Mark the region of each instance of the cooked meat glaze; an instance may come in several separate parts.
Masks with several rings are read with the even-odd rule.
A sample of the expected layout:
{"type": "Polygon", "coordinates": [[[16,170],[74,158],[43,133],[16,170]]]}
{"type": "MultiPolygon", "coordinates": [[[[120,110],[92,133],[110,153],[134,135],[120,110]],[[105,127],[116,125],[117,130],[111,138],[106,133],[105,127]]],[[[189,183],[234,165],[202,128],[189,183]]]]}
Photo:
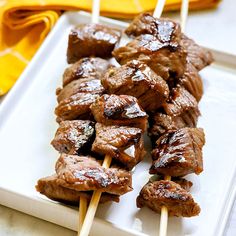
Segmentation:
{"type": "Polygon", "coordinates": [[[172,89],[170,94],[169,101],[163,105],[163,111],[158,112],[154,114],[150,115],[149,124],[149,135],[152,139],[154,141],[163,134],[168,131],[186,127],[196,127],[199,115],[200,115],[197,102],[195,98],[185,89],[181,87],[176,88],[172,89]]]}
{"type": "Polygon", "coordinates": [[[118,195],[122,195],[132,190],[132,183],[131,174],[127,171],[122,169],[114,168],[109,168],[107,169],[101,166],[101,164],[95,159],[91,157],[85,156],[81,156],[62,154],[58,160],[56,164],[56,172],[60,181],[61,186],[79,191],[101,190],[113,194],[118,195]]]}
{"type": "Polygon", "coordinates": [[[147,115],[139,105],[136,98],[131,96],[125,95],[119,95],[121,96],[114,95],[110,95],[104,94],[91,105],[91,109],[95,119],[98,122],[107,125],[113,125],[130,126],[139,128],[145,131],[147,124],[147,115]]]}
{"type": "MultiPolygon", "coordinates": [[[[89,201],[91,199],[93,191],[79,191],[61,186],[60,183],[60,178],[59,180],[56,174],[54,175],[39,179],[37,184],[36,186],[36,190],[47,197],[52,200],[61,202],[66,204],[78,206],[80,201],[80,197],[84,197],[85,198],[89,201]]],[[[99,203],[104,203],[110,201],[120,202],[119,201],[119,197],[120,196],[107,193],[102,193],[99,203]]]]}
{"type": "Polygon", "coordinates": [[[121,94],[129,95],[133,96],[137,98],[142,108],[146,111],[154,111],[161,106],[163,102],[167,100],[169,93],[169,89],[167,83],[159,76],[154,72],[146,65],[136,60],[134,60],[118,68],[112,68],[103,76],[102,83],[107,92],[110,94],[123,95],[121,94]]]}
{"type": "Polygon", "coordinates": [[[174,41],[175,42],[162,42],[156,37],[152,35],[148,34],[144,34],[139,36],[127,44],[127,45],[114,50],[113,55],[120,64],[125,64],[128,62],[136,59],[146,64],[155,72],[160,76],[166,80],[167,80],[171,77],[179,77],[183,76],[185,70],[186,60],[186,53],[184,49],[180,46],[178,42],[174,41]]]}
{"type": "Polygon", "coordinates": [[[134,19],[129,26],[125,31],[125,33],[129,36],[135,37],[139,36],[143,34],[150,34],[155,36],[162,42],[169,42],[173,40],[180,40],[181,36],[181,29],[179,24],[169,19],[161,18],[157,18],[153,17],[150,13],[143,13],[134,18],[134,19]]]}
{"type": "Polygon", "coordinates": [[[69,98],[73,95],[74,95],[78,93],[84,93],[97,94],[102,95],[105,91],[104,87],[102,86],[101,81],[100,79],[82,79],[78,80],[75,80],[66,85],[63,89],[57,89],[57,93],[58,97],[57,98],[58,102],[62,101],[69,98]]]}
{"type": "Polygon", "coordinates": [[[61,153],[77,154],[82,152],[83,153],[86,151],[88,154],[90,150],[95,136],[95,128],[94,130],[95,123],[91,121],[87,120],[74,120],[72,121],[63,121],[61,122],[59,127],[56,132],[55,136],[51,143],[55,149],[61,153]]]}
{"type": "Polygon", "coordinates": [[[90,108],[91,104],[93,104],[99,96],[98,94],[82,93],[78,93],[71,96],[71,97],[64,100],[60,101],[58,105],[55,109],[55,113],[57,116],[57,121],[60,122],[64,120],[84,119],[88,119],[92,118],[92,116],[90,108]]]}
{"type": "Polygon", "coordinates": [[[138,128],[129,127],[125,126],[106,126],[97,122],[96,127],[96,138],[92,146],[92,151],[99,153],[99,154],[108,155],[122,163],[129,169],[131,169],[138,163],[143,159],[145,153],[142,134],[142,130],[138,128]]]}
{"type": "Polygon", "coordinates": [[[81,59],[67,68],[66,69],[63,75],[63,87],[65,86],[69,83],[74,80],[83,79],[89,79],[87,78],[94,79],[100,79],[103,75],[107,69],[111,67],[110,63],[108,61],[98,57],[87,57],[81,59]]]}
{"type": "Polygon", "coordinates": [[[169,100],[167,103],[163,104],[163,107],[166,114],[172,116],[178,116],[182,114],[186,111],[190,111],[193,110],[197,112],[200,114],[198,107],[198,104],[195,98],[185,89],[181,87],[177,87],[177,88],[172,89],[170,95],[169,100]]]}
{"type": "Polygon", "coordinates": [[[141,208],[145,206],[149,207],[152,210],[158,213],[161,213],[161,209],[164,205],[168,210],[168,216],[187,217],[197,216],[200,212],[200,208],[198,204],[194,200],[190,193],[183,188],[178,184],[172,181],[165,180],[161,180],[147,183],[142,189],[137,199],[137,208],[141,208]]]}
{"type": "Polygon", "coordinates": [[[177,85],[179,85],[183,87],[199,102],[203,94],[203,83],[201,77],[198,72],[196,68],[190,63],[187,63],[186,66],[185,71],[183,76],[177,80],[177,85]]]}
{"type": "Polygon", "coordinates": [[[187,35],[182,34],[181,40],[180,43],[185,49],[187,52],[187,62],[191,63],[198,71],[209,65],[213,62],[213,57],[210,51],[207,50],[197,44],[191,39],[186,36],[187,35]]]}
{"type": "Polygon", "coordinates": [[[111,53],[119,42],[122,33],[118,30],[113,29],[104,25],[98,24],[82,24],[73,29],[72,29],[69,35],[67,53],[67,63],[74,63],[83,57],[94,56],[100,57],[104,58],[111,57],[111,53]]]}
{"type": "Polygon", "coordinates": [[[202,152],[202,148],[205,143],[205,139],[203,129],[199,128],[183,128],[176,131],[170,131],[166,133],[157,140],[156,144],[156,148],[152,152],[153,163],[150,169],[150,174],[161,174],[171,176],[183,176],[192,173],[200,174],[203,170],[202,152]]]}

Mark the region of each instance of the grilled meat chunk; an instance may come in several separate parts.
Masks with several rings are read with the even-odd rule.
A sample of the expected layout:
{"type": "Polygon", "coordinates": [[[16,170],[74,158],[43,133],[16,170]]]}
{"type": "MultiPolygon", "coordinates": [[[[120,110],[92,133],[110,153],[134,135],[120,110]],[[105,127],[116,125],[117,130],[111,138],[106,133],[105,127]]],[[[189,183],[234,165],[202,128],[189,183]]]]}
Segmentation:
{"type": "Polygon", "coordinates": [[[135,37],[139,36],[143,34],[150,34],[157,37],[161,42],[169,42],[172,40],[180,40],[181,36],[181,29],[179,24],[169,19],[161,18],[159,19],[154,17],[149,13],[143,13],[134,18],[134,19],[129,26],[125,31],[125,32],[128,36],[135,37]]]}
{"type": "Polygon", "coordinates": [[[61,122],[59,127],[56,132],[55,136],[51,143],[55,149],[61,153],[74,154],[82,153],[91,149],[92,143],[94,139],[95,135],[95,128],[94,130],[95,123],[91,121],[87,120],[75,120],[71,121],[67,120],[69,121],[63,121],[61,122]]]}
{"type": "Polygon", "coordinates": [[[172,181],[165,180],[161,180],[147,183],[142,189],[137,199],[137,208],[141,208],[145,206],[149,207],[152,210],[158,213],[161,213],[161,209],[164,205],[168,210],[168,216],[187,217],[197,216],[200,212],[200,208],[198,204],[194,200],[190,193],[183,188],[178,184],[172,181]]]}
{"type": "Polygon", "coordinates": [[[64,72],[63,77],[63,87],[67,85],[69,83],[74,80],[81,79],[86,79],[90,78],[91,79],[100,79],[103,75],[107,69],[111,67],[110,63],[108,61],[98,57],[87,57],[81,59],[67,68],[64,72]]]}
{"type": "Polygon", "coordinates": [[[163,134],[169,130],[175,130],[180,128],[189,127],[196,127],[198,118],[200,114],[198,107],[197,101],[188,91],[181,87],[178,87],[171,90],[169,101],[163,105],[164,111],[155,113],[155,114],[150,116],[149,123],[149,135],[154,141],[163,134]]]}
{"type": "Polygon", "coordinates": [[[138,128],[129,127],[125,126],[106,126],[97,122],[96,126],[96,138],[92,146],[92,151],[100,154],[107,155],[111,156],[111,157],[116,159],[120,162],[124,164],[128,169],[132,169],[135,165],[143,159],[145,153],[142,134],[142,130],[138,128]]]}
{"type": "Polygon", "coordinates": [[[159,76],[154,72],[146,65],[136,60],[134,60],[118,68],[113,68],[108,71],[104,76],[102,80],[102,84],[106,90],[110,94],[115,94],[120,95],[124,94],[133,96],[137,98],[142,108],[146,111],[154,111],[158,108],[167,100],[169,93],[169,89],[167,83],[159,76]]]}
{"type": "Polygon", "coordinates": [[[173,88],[170,94],[169,100],[167,103],[163,104],[163,108],[164,108],[166,114],[172,116],[178,116],[182,114],[186,111],[195,110],[199,113],[198,105],[196,99],[185,89],[181,87],[173,88]]]}
{"type": "MultiPolygon", "coordinates": [[[[79,191],[61,186],[60,183],[60,178],[59,180],[56,174],[54,175],[43,178],[41,178],[38,182],[36,186],[36,190],[47,197],[52,200],[61,202],[66,204],[73,205],[77,206],[79,203],[80,197],[84,197],[85,198],[89,201],[91,199],[93,191],[79,191]]],[[[102,193],[102,195],[100,199],[100,203],[104,203],[110,201],[120,202],[119,201],[119,197],[120,196],[107,193],[102,193]]]]}
{"type": "Polygon", "coordinates": [[[59,102],[58,106],[55,109],[55,113],[57,116],[57,121],[60,122],[64,120],[84,119],[88,119],[92,118],[92,116],[90,108],[91,104],[93,104],[99,96],[98,94],[82,93],[77,93],[68,98],[63,100],[59,102]]]}
{"type": "Polygon", "coordinates": [[[158,139],[156,143],[156,148],[152,152],[153,163],[150,169],[150,174],[160,174],[172,176],[183,176],[192,173],[200,174],[203,170],[202,153],[202,148],[205,142],[205,139],[203,129],[199,128],[183,128],[176,131],[170,131],[165,134],[158,139]]]}
{"type": "Polygon", "coordinates": [[[177,85],[179,85],[183,87],[199,102],[203,94],[203,83],[201,78],[197,70],[191,63],[187,63],[186,66],[186,68],[183,76],[177,80],[177,85]]]}
{"type": "Polygon", "coordinates": [[[213,62],[213,57],[210,51],[207,50],[197,44],[191,39],[186,36],[187,35],[182,34],[181,40],[180,43],[182,46],[187,52],[187,62],[191,63],[198,71],[209,65],[213,62]]]}
{"type": "Polygon", "coordinates": [[[83,57],[94,56],[100,57],[104,58],[111,57],[111,53],[116,46],[120,42],[121,33],[119,30],[113,29],[104,25],[98,24],[82,24],[73,29],[72,29],[69,35],[67,53],[67,63],[74,63],[83,57]]]}
{"type": "Polygon", "coordinates": [[[171,77],[179,77],[183,76],[185,70],[186,62],[186,53],[184,49],[180,46],[179,42],[174,40],[169,42],[162,42],[156,37],[152,35],[148,34],[144,34],[139,36],[127,44],[127,45],[114,50],[113,55],[119,63],[123,65],[132,60],[136,59],[146,64],[155,72],[164,79],[167,80],[171,77]]]}
{"type": "Polygon", "coordinates": [[[118,195],[122,195],[132,190],[132,182],[131,175],[128,171],[121,169],[115,168],[111,168],[107,169],[101,166],[100,163],[91,157],[62,154],[61,155],[56,164],[56,172],[60,180],[60,184],[64,187],[72,189],[79,191],[101,190],[113,194],[118,195]]]}
{"type": "Polygon", "coordinates": [[[78,80],[75,80],[66,85],[63,89],[57,89],[57,101],[60,102],[66,99],[68,99],[73,95],[77,94],[78,93],[84,93],[97,94],[102,95],[105,91],[104,87],[102,86],[101,81],[100,79],[82,79],[78,80]]]}
{"type": "Polygon", "coordinates": [[[110,95],[104,94],[91,105],[91,109],[95,119],[98,122],[107,125],[113,125],[130,126],[139,128],[145,131],[147,124],[147,115],[139,105],[136,98],[132,96],[124,95],[116,96],[118,95],[110,95]]]}

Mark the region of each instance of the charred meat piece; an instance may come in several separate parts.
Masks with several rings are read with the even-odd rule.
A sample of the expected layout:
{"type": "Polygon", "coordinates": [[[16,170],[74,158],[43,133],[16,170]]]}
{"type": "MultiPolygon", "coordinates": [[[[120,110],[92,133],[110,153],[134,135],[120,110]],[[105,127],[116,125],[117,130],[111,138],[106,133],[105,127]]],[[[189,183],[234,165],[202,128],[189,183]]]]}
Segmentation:
{"type": "Polygon", "coordinates": [[[116,159],[120,162],[124,164],[128,169],[132,169],[135,165],[143,159],[145,153],[142,134],[142,130],[138,128],[129,127],[125,126],[106,126],[97,122],[96,127],[96,138],[92,146],[92,151],[100,154],[107,155],[111,156],[111,157],[116,159]]]}
{"type": "Polygon", "coordinates": [[[55,136],[51,143],[55,149],[61,153],[74,154],[82,153],[91,149],[92,143],[94,139],[95,135],[95,128],[94,130],[95,123],[91,121],[87,120],[75,120],[71,121],[63,121],[61,122],[59,127],[56,132],[55,136]]]}
{"type": "Polygon", "coordinates": [[[139,36],[127,44],[127,45],[114,50],[113,55],[119,63],[123,65],[132,60],[136,59],[146,64],[155,72],[164,79],[167,80],[171,77],[179,77],[183,76],[185,70],[186,62],[186,52],[181,46],[178,42],[174,41],[168,42],[162,42],[156,37],[152,35],[148,34],[144,34],[139,36]]]}
{"type": "Polygon", "coordinates": [[[83,57],[94,56],[100,57],[104,58],[111,57],[111,53],[116,46],[120,42],[121,33],[119,30],[113,29],[104,25],[98,24],[82,24],[73,29],[72,29],[69,35],[67,53],[67,63],[74,63],[83,57]]]}
{"type": "Polygon", "coordinates": [[[198,102],[199,102],[203,94],[203,83],[201,78],[197,70],[191,63],[187,63],[185,71],[183,76],[177,80],[177,84],[185,88],[197,101],[198,102]]]}
{"type": "Polygon", "coordinates": [[[133,20],[129,26],[125,31],[125,32],[128,36],[135,37],[139,36],[143,34],[150,34],[155,36],[162,42],[169,42],[172,40],[180,40],[181,36],[181,29],[179,24],[169,19],[161,18],[159,19],[154,17],[149,13],[144,13],[139,15],[133,20]]]}
{"type": "Polygon", "coordinates": [[[183,188],[178,184],[172,181],[164,180],[156,181],[147,183],[142,189],[137,199],[137,208],[141,208],[145,206],[158,213],[161,213],[161,209],[164,205],[168,210],[169,216],[185,217],[189,217],[196,216],[200,213],[200,208],[198,204],[194,200],[190,193],[183,188]]]}
{"type": "Polygon", "coordinates": [[[202,153],[202,148],[205,142],[205,139],[203,129],[199,128],[183,128],[176,131],[170,131],[165,134],[158,139],[156,143],[156,148],[152,152],[153,163],[150,169],[150,174],[160,174],[172,176],[183,176],[192,173],[200,174],[203,170],[202,153]]]}
{"type": "Polygon", "coordinates": [[[58,102],[62,101],[69,98],[73,95],[74,95],[78,93],[84,93],[97,94],[102,95],[105,91],[104,87],[102,86],[101,81],[100,79],[82,79],[78,80],[75,80],[66,85],[63,89],[57,89],[57,93],[58,97],[57,98],[58,102]]]}
{"type": "Polygon", "coordinates": [[[161,113],[157,113],[151,116],[150,117],[149,127],[148,134],[154,142],[162,135],[168,131],[171,130],[175,130],[186,127],[192,127],[192,128],[196,127],[199,114],[198,109],[197,111],[192,109],[189,110],[182,113],[178,116],[172,116],[161,113]]]}
{"type": "Polygon", "coordinates": [[[64,120],[84,119],[88,119],[92,118],[92,116],[90,108],[91,104],[93,104],[99,96],[98,94],[82,93],[78,93],[76,94],[71,96],[70,98],[60,101],[58,105],[55,109],[55,113],[57,116],[57,121],[60,122],[64,120]]]}
{"type": "Polygon", "coordinates": [[[192,110],[199,114],[200,115],[197,102],[195,98],[185,89],[181,87],[177,87],[177,88],[172,89],[170,95],[169,100],[167,103],[163,104],[163,108],[164,108],[166,114],[172,116],[179,116],[185,112],[185,111],[189,111],[192,112],[192,110]]]}
{"type": "MultiPolygon", "coordinates": [[[[66,188],[60,185],[60,178],[59,180],[56,174],[54,175],[43,178],[41,178],[38,182],[36,186],[36,190],[47,197],[52,200],[61,202],[66,204],[73,205],[77,206],[81,197],[88,199],[86,200],[90,200],[92,196],[92,191],[78,191],[68,188],[66,188]]],[[[119,196],[111,194],[105,193],[103,193],[100,199],[100,203],[104,203],[110,201],[120,202],[119,201],[119,196]]]]}
{"type": "Polygon", "coordinates": [[[187,127],[196,127],[199,115],[200,115],[197,102],[195,98],[185,89],[181,87],[176,88],[171,90],[169,101],[163,105],[164,111],[158,112],[150,116],[149,123],[149,135],[154,141],[167,131],[187,127]]]}
{"type": "Polygon", "coordinates": [[[187,52],[187,62],[191,63],[198,71],[209,65],[213,62],[213,57],[210,51],[207,50],[197,44],[191,39],[189,39],[186,35],[182,34],[182,37],[180,43],[182,46],[187,52]]]}
{"type": "Polygon", "coordinates": [[[91,105],[91,109],[95,119],[98,122],[107,125],[113,125],[130,126],[139,128],[145,131],[147,124],[147,115],[139,105],[136,98],[132,96],[124,95],[116,96],[118,95],[110,95],[104,94],[91,105]]]}
{"type": "Polygon", "coordinates": [[[73,64],[64,71],[63,78],[63,87],[67,85],[69,83],[74,80],[81,79],[86,79],[90,78],[95,79],[100,79],[103,75],[107,69],[111,67],[110,63],[108,61],[101,58],[95,57],[86,57],[88,58],[83,58],[75,63],[73,64]]]}
{"type": "Polygon", "coordinates": [[[105,192],[117,195],[122,195],[132,190],[132,182],[131,175],[128,171],[121,169],[115,168],[111,168],[107,169],[101,166],[99,162],[94,159],[94,158],[86,156],[81,156],[62,154],[58,160],[56,164],[56,172],[60,180],[60,184],[64,187],[72,189],[79,191],[101,190],[105,192]]]}
{"type": "Polygon", "coordinates": [[[146,65],[136,60],[134,60],[118,68],[112,68],[103,76],[102,83],[106,90],[110,94],[115,94],[119,95],[124,94],[133,96],[137,98],[142,108],[146,111],[154,111],[158,108],[167,100],[169,93],[169,89],[167,83],[159,76],[154,72],[146,65]]]}

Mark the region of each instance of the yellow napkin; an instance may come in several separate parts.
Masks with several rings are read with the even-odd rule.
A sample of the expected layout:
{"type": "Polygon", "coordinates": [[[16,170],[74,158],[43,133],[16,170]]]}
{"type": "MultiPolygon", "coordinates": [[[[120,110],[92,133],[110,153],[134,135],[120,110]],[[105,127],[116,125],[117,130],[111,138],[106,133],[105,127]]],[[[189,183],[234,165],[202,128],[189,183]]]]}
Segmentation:
{"type": "MultiPolygon", "coordinates": [[[[90,10],[92,5],[92,0],[0,0],[0,82],[0,95],[5,94],[13,85],[29,62],[48,33],[52,28],[59,17],[62,10],[90,10]]],[[[101,0],[101,14],[108,16],[123,18],[131,18],[141,12],[153,10],[156,4],[156,0],[101,0]]],[[[216,6],[220,0],[190,0],[190,9],[198,9],[212,7],[216,6]]],[[[165,10],[178,10],[181,4],[181,0],[166,0],[165,10]]]]}

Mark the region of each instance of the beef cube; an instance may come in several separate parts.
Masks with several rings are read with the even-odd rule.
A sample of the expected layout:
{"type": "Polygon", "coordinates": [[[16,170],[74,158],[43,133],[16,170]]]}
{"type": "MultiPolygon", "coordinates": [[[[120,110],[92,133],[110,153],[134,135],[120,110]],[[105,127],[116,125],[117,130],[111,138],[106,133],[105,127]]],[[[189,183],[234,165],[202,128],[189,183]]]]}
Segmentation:
{"type": "Polygon", "coordinates": [[[191,109],[190,111],[186,111],[181,114],[182,115],[176,116],[172,116],[161,113],[157,113],[150,117],[150,120],[148,134],[154,142],[162,135],[168,131],[173,130],[175,130],[186,127],[196,127],[199,114],[198,111],[196,111],[191,109]]]}
{"type": "Polygon", "coordinates": [[[57,116],[57,120],[59,123],[64,120],[85,119],[91,119],[92,117],[91,111],[90,108],[91,104],[93,104],[99,96],[98,94],[82,93],[78,93],[76,94],[71,96],[71,97],[64,100],[60,101],[58,105],[55,109],[55,113],[57,116]]]}
{"type": "Polygon", "coordinates": [[[170,95],[169,100],[167,103],[163,104],[163,107],[166,114],[172,116],[179,116],[183,114],[184,112],[189,111],[195,111],[199,116],[200,114],[197,102],[195,98],[185,89],[181,87],[177,87],[177,88],[172,89],[170,95]]]}
{"type": "Polygon", "coordinates": [[[177,84],[183,87],[199,102],[203,94],[203,83],[201,78],[197,70],[191,63],[187,63],[186,66],[186,68],[183,76],[177,80],[177,84]]]}
{"type": "Polygon", "coordinates": [[[181,29],[179,24],[169,19],[161,18],[157,18],[153,17],[150,13],[142,13],[136,17],[125,31],[125,32],[128,36],[135,37],[139,36],[143,34],[150,34],[157,37],[161,42],[169,42],[172,40],[180,40],[181,36],[181,29]]]}
{"type": "Polygon", "coordinates": [[[185,70],[186,62],[186,52],[180,44],[174,40],[169,42],[162,42],[156,37],[152,35],[148,34],[144,34],[139,36],[127,44],[127,45],[114,50],[113,55],[119,63],[123,65],[132,60],[136,59],[146,64],[155,72],[164,79],[167,80],[171,77],[175,77],[179,78],[179,77],[183,76],[185,70]]]}
{"type": "Polygon", "coordinates": [[[205,142],[205,139],[203,129],[199,128],[183,128],[176,131],[170,131],[165,134],[158,139],[156,143],[156,148],[152,152],[153,163],[150,169],[150,174],[159,174],[171,176],[183,176],[192,173],[199,174],[203,171],[202,152],[202,148],[205,142]]]}
{"type": "Polygon", "coordinates": [[[95,56],[105,58],[111,57],[111,53],[116,46],[120,42],[121,33],[119,30],[113,29],[107,26],[99,24],[82,24],[72,29],[69,35],[67,53],[67,63],[73,63],[84,57],[95,56]]]}
{"type": "Polygon", "coordinates": [[[191,63],[198,71],[209,65],[213,62],[213,57],[210,51],[207,50],[197,44],[191,39],[186,36],[187,35],[182,34],[181,40],[180,43],[182,46],[187,52],[187,62],[191,63]]]}
{"type": "Polygon", "coordinates": [[[62,154],[61,155],[56,164],[56,172],[60,181],[60,185],[67,188],[73,189],[79,191],[83,191],[100,190],[109,193],[117,195],[122,195],[132,190],[132,184],[131,173],[123,169],[115,168],[107,168],[102,167],[100,163],[92,157],[62,154]]]}
{"type": "Polygon", "coordinates": [[[81,79],[86,79],[90,78],[95,79],[100,79],[103,75],[107,69],[111,67],[110,63],[108,61],[101,58],[95,57],[86,57],[88,58],[83,58],[73,64],[64,71],[63,78],[63,87],[67,85],[69,83],[74,80],[81,79]]]}
{"type": "Polygon", "coordinates": [[[104,94],[91,105],[91,109],[95,119],[98,122],[107,125],[111,125],[130,126],[139,128],[145,131],[147,124],[147,115],[139,105],[136,98],[132,96],[124,95],[116,96],[118,95],[110,95],[104,94]]]}
{"type": "Polygon", "coordinates": [[[154,111],[158,108],[167,100],[169,93],[169,89],[167,83],[159,76],[154,72],[146,65],[136,60],[134,60],[118,68],[112,68],[103,76],[102,83],[104,87],[109,94],[115,94],[120,95],[124,94],[133,96],[137,98],[142,108],[146,111],[154,111]]]}
{"type": "Polygon", "coordinates": [[[101,80],[99,79],[81,79],[79,80],[75,80],[66,85],[63,89],[57,89],[57,101],[59,102],[69,98],[73,95],[77,94],[78,93],[84,93],[97,94],[101,95],[103,94],[105,90],[101,83],[101,80]]]}
{"type": "Polygon", "coordinates": [[[122,163],[129,169],[131,169],[138,163],[143,159],[145,153],[142,134],[142,130],[138,128],[129,127],[125,126],[106,126],[97,122],[96,127],[96,138],[92,146],[92,151],[104,155],[108,155],[122,163]]]}
{"type": "Polygon", "coordinates": [[[187,127],[196,127],[199,115],[200,115],[197,102],[195,98],[185,89],[181,87],[176,88],[171,90],[169,101],[163,105],[163,111],[158,112],[150,116],[149,131],[149,135],[154,141],[167,131],[187,127]]]}
{"type": "Polygon", "coordinates": [[[61,122],[59,127],[56,132],[55,136],[51,143],[55,149],[61,153],[74,154],[83,153],[85,150],[88,154],[88,150],[91,150],[92,143],[94,139],[95,135],[95,128],[94,130],[95,123],[91,121],[87,120],[74,120],[72,121],[63,121],[61,122]]]}
{"type": "MultiPolygon", "coordinates": [[[[52,200],[61,202],[66,204],[78,206],[81,197],[86,198],[89,202],[90,200],[93,192],[91,191],[78,191],[68,188],[66,188],[60,185],[60,181],[57,176],[56,174],[54,175],[43,178],[41,178],[38,182],[36,186],[36,190],[47,197],[52,200]]],[[[104,203],[110,201],[120,202],[119,201],[119,196],[111,194],[105,193],[103,193],[100,199],[100,203],[104,203]]]]}
{"type": "Polygon", "coordinates": [[[171,216],[184,217],[188,217],[197,216],[200,212],[200,208],[198,204],[194,200],[190,193],[183,188],[178,184],[172,181],[166,180],[156,181],[147,183],[142,189],[137,199],[137,208],[141,208],[145,206],[158,213],[161,213],[161,209],[164,205],[168,210],[168,215],[171,216]]]}

